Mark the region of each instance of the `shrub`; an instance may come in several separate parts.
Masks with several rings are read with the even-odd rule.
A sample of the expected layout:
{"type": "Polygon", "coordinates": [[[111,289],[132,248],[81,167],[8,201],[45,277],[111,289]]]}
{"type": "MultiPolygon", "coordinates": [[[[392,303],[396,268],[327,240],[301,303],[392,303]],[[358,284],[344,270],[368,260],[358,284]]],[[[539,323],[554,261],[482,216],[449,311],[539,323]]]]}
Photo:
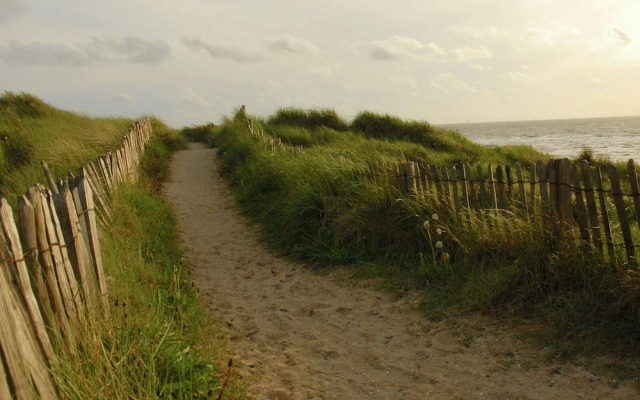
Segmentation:
{"type": "Polygon", "coordinates": [[[22,166],[27,165],[32,162],[35,151],[33,141],[25,134],[19,133],[5,134],[0,137],[3,156],[0,160],[5,162],[5,168],[9,171],[13,170],[22,166]]]}
{"type": "Polygon", "coordinates": [[[371,138],[394,140],[403,140],[426,145],[432,145],[436,144],[431,137],[435,131],[428,122],[408,121],[404,121],[397,117],[387,114],[381,115],[365,111],[358,114],[351,124],[351,129],[361,133],[365,136],[371,138]]]}
{"type": "Polygon", "coordinates": [[[193,142],[206,143],[210,134],[212,133],[216,126],[214,123],[209,123],[204,125],[197,125],[190,127],[186,127],[182,129],[182,133],[188,141],[193,142]]]}
{"type": "Polygon", "coordinates": [[[328,109],[317,109],[305,110],[294,108],[284,108],[277,111],[275,115],[269,118],[267,122],[273,125],[284,125],[297,126],[309,129],[313,129],[321,127],[325,127],[333,129],[337,131],[347,131],[348,125],[334,110],[328,109]]]}
{"type": "Polygon", "coordinates": [[[0,110],[13,109],[21,117],[43,117],[52,113],[54,109],[43,101],[35,96],[25,93],[18,94],[11,92],[5,92],[3,96],[0,99],[0,110]]]}

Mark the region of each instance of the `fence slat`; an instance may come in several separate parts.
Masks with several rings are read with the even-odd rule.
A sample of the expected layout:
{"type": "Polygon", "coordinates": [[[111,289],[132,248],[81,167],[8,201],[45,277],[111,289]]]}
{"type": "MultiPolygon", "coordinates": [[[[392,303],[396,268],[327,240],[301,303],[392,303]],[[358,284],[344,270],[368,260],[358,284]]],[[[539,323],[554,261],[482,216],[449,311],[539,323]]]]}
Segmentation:
{"type": "Polygon", "coordinates": [[[558,215],[561,222],[561,229],[567,234],[575,224],[572,211],[571,200],[571,171],[569,159],[565,159],[556,160],[557,170],[557,185],[558,207],[558,215]]]}
{"type": "Polygon", "coordinates": [[[98,231],[95,215],[95,211],[91,189],[83,178],[78,186],[78,190],[83,209],[83,213],[86,215],[88,224],[88,232],[89,248],[93,260],[94,270],[97,280],[101,298],[103,315],[108,319],[109,315],[108,288],[107,288],[99,242],[98,231]]]}
{"type": "MultiPolygon", "coordinates": [[[[9,386],[9,382],[7,380],[8,376],[5,368],[3,362],[0,361],[0,398],[4,399],[8,399],[12,398],[9,386]]],[[[6,318],[6,316],[0,316],[0,323],[4,324],[5,322],[7,325],[10,323],[6,318]]],[[[4,309],[1,306],[0,309],[4,309]]]]}
{"type": "Polygon", "coordinates": [[[417,188],[415,182],[415,171],[413,162],[407,162],[403,164],[402,169],[404,180],[405,189],[405,193],[412,195],[417,195],[417,188]]]}
{"type": "Polygon", "coordinates": [[[472,217],[472,213],[468,191],[468,183],[467,171],[465,165],[461,165],[460,171],[461,177],[461,182],[462,200],[461,198],[462,203],[462,207],[466,210],[468,219],[470,222],[472,217]]]}
{"type": "Polygon", "coordinates": [[[631,195],[633,199],[636,214],[636,218],[639,228],[640,226],[640,193],[638,181],[638,177],[636,168],[634,160],[630,159],[627,165],[627,169],[630,182],[631,191],[631,195]]]}
{"type": "Polygon", "coordinates": [[[476,167],[476,176],[475,180],[477,181],[478,185],[478,199],[480,208],[485,210],[491,207],[488,200],[487,191],[485,185],[484,173],[483,172],[482,167],[479,163],[476,167]]]}
{"type": "Polygon", "coordinates": [[[26,262],[33,290],[44,321],[46,326],[51,326],[53,316],[42,271],[38,259],[38,251],[36,225],[36,220],[34,208],[26,196],[18,196],[18,224],[19,234],[23,249],[25,262],[26,262]]]}
{"type": "Polygon", "coordinates": [[[61,331],[61,335],[63,338],[70,354],[74,354],[73,340],[69,325],[69,321],[65,311],[61,293],[57,281],[53,259],[52,251],[50,247],[46,226],[45,204],[44,197],[38,188],[33,187],[27,190],[26,195],[33,207],[36,223],[36,232],[38,247],[38,256],[42,269],[48,296],[50,303],[57,321],[57,326],[61,331]]]}
{"type": "Polygon", "coordinates": [[[454,202],[455,212],[456,216],[459,217],[460,215],[461,208],[461,204],[459,195],[458,182],[458,178],[457,171],[455,166],[453,166],[451,170],[451,176],[450,176],[452,183],[452,190],[454,202]]]}
{"type": "Polygon", "coordinates": [[[422,182],[422,171],[418,163],[414,161],[413,165],[414,171],[414,177],[415,185],[417,189],[417,194],[419,195],[423,195],[425,191],[422,182]]]}
{"type": "Polygon", "coordinates": [[[524,180],[521,166],[520,162],[516,162],[516,174],[519,193],[519,199],[517,203],[519,206],[517,208],[523,211],[523,215],[527,216],[529,212],[528,211],[528,205],[527,198],[525,193],[524,180]]]}
{"type": "Polygon", "coordinates": [[[48,239],[47,247],[50,249],[55,273],[55,283],[59,288],[65,311],[71,326],[77,329],[80,325],[78,311],[75,306],[75,302],[68,280],[65,263],[61,248],[57,230],[54,224],[55,207],[50,204],[51,192],[48,192],[42,200],[42,206],[44,213],[44,221],[48,239]]]}
{"type": "Polygon", "coordinates": [[[58,189],[57,187],[54,179],[47,164],[43,159],[41,163],[45,177],[49,185],[51,190],[53,193],[57,193],[58,189]]]}
{"type": "Polygon", "coordinates": [[[42,354],[27,311],[24,307],[24,299],[20,294],[19,284],[10,272],[13,267],[11,262],[12,256],[3,231],[0,231],[0,339],[2,355],[1,364],[3,361],[11,381],[13,394],[16,399],[36,399],[40,397],[47,399],[55,399],[54,386],[47,372],[48,368],[42,354]],[[32,383],[37,385],[37,390],[41,392],[39,397],[34,391],[32,383]]]}
{"type": "Polygon", "coordinates": [[[499,209],[506,209],[505,190],[505,185],[503,169],[502,165],[497,165],[496,170],[495,176],[497,183],[497,207],[499,209]]]}
{"type": "Polygon", "coordinates": [[[547,234],[552,225],[551,220],[552,215],[549,188],[549,178],[547,166],[544,162],[538,161],[536,164],[538,175],[538,179],[540,187],[541,201],[541,211],[543,223],[544,228],[547,234]]]}
{"type": "Polygon", "coordinates": [[[431,176],[432,176],[434,181],[437,194],[437,203],[439,209],[442,207],[444,202],[443,189],[441,178],[438,169],[435,165],[429,164],[428,166],[431,172],[431,176]]]}
{"type": "Polygon", "coordinates": [[[603,186],[603,181],[601,172],[600,168],[596,164],[595,169],[595,175],[598,192],[599,201],[603,223],[603,229],[605,233],[607,249],[612,265],[616,265],[617,262],[615,256],[614,245],[612,237],[612,233],[606,203],[606,195],[603,186]]]}
{"type": "Polygon", "coordinates": [[[536,169],[536,165],[533,161],[529,166],[529,171],[530,193],[529,209],[531,220],[535,222],[535,216],[537,215],[536,210],[536,177],[537,173],[536,169]]]}
{"type": "Polygon", "coordinates": [[[0,197],[0,219],[9,250],[13,255],[13,271],[27,309],[29,317],[33,325],[34,332],[39,344],[47,359],[51,360],[54,355],[53,349],[49,338],[45,328],[45,324],[35,297],[31,284],[31,279],[23,255],[22,247],[16,225],[13,217],[13,213],[6,199],[0,197]]]}
{"type": "Polygon", "coordinates": [[[589,222],[592,232],[593,246],[600,252],[602,252],[601,232],[593,186],[593,182],[590,164],[585,159],[580,162],[582,172],[582,176],[584,184],[584,189],[588,213],[589,215],[589,222]]]}
{"type": "MultiPolygon", "coordinates": [[[[58,216],[58,211],[55,204],[55,196],[60,196],[52,194],[46,199],[48,200],[54,227],[58,240],[60,252],[62,259],[61,267],[67,281],[74,305],[74,309],[78,315],[78,327],[82,329],[86,329],[86,322],[85,318],[86,314],[83,300],[71,260],[69,252],[69,247],[63,232],[62,229],[62,225],[58,216]]],[[[61,193],[68,192],[68,188],[65,187],[61,193]]]]}
{"type": "Polygon", "coordinates": [[[635,251],[631,234],[629,220],[627,216],[623,196],[622,198],[622,193],[617,169],[611,164],[607,164],[607,170],[611,184],[611,189],[615,207],[617,211],[619,221],[624,241],[627,257],[630,264],[634,265],[636,264],[635,251]]]}
{"type": "Polygon", "coordinates": [[[473,178],[473,174],[471,166],[469,163],[464,163],[464,166],[469,187],[469,194],[472,208],[475,210],[479,210],[480,208],[477,190],[476,192],[476,187],[475,183],[476,179],[473,178]]]}
{"type": "Polygon", "coordinates": [[[514,198],[515,197],[513,189],[513,180],[511,168],[508,164],[505,167],[506,183],[507,181],[506,192],[507,206],[513,211],[515,211],[514,198]]]}
{"type": "Polygon", "coordinates": [[[490,163],[488,167],[489,190],[489,194],[492,208],[497,215],[499,208],[498,203],[498,199],[496,191],[496,183],[494,177],[493,167],[490,163]]]}
{"type": "Polygon", "coordinates": [[[575,192],[576,210],[578,218],[577,220],[580,232],[580,236],[583,243],[581,244],[589,246],[590,241],[589,226],[586,209],[583,197],[583,193],[580,181],[580,174],[578,170],[577,164],[573,164],[571,168],[572,179],[575,192]]]}
{"type": "MultiPolygon", "coordinates": [[[[550,160],[547,165],[549,185],[550,216],[557,218],[559,213],[559,209],[557,191],[557,165],[556,160],[550,160]]],[[[556,222],[558,221],[552,221],[555,232],[556,222]]]]}
{"type": "Polygon", "coordinates": [[[452,203],[451,196],[451,190],[450,186],[451,182],[449,170],[447,166],[441,166],[441,176],[443,184],[444,194],[444,198],[446,206],[450,210],[454,210],[454,207],[452,203]]]}
{"type": "Polygon", "coordinates": [[[95,277],[92,273],[92,268],[85,241],[81,230],[76,208],[73,199],[71,191],[67,189],[54,198],[63,233],[76,280],[80,285],[86,305],[87,313],[96,308],[97,284],[95,277]]]}

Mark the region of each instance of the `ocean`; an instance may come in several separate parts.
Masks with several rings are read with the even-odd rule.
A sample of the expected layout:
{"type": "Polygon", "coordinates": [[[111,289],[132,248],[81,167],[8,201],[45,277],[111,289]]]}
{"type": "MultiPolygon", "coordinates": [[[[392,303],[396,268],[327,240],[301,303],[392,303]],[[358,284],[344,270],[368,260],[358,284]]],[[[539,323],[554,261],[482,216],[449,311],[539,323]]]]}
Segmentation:
{"type": "Polygon", "coordinates": [[[640,162],[640,116],[633,117],[622,117],[552,120],[476,123],[437,125],[456,130],[476,143],[492,146],[497,145],[526,144],[559,158],[575,158],[583,148],[590,148],[596,156],[608,156],[611,160],[626,161],[630,158],[640,162]]]}

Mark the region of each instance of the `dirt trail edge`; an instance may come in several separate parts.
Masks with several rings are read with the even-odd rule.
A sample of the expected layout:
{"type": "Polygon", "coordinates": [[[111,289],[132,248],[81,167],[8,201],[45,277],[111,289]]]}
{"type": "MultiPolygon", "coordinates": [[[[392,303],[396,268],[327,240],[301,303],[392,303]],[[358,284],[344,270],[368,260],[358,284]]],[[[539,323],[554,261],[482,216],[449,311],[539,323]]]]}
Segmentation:
{"type": "Polygon", "coordinates": [[[200,289],[203,299],[228,330],[229,348],[238,373],[249,381],[257,399],[443,399],[637,399],[640,395],[631,385],[614,388],[582,368],[566,364],[546,364],[537,352],[489,320],[470,318],[452,332],[446,324],[428,322],[417,312],[411,296],[399,299],[377,289],[374,283],[344,279],[338,275],[318,276],[300,265],[292,264],[266,251],[257,241],[257,234],[239,214],[227,185],[219,176],[215,150],[193,144],[175,155],[165,192],[175,206],[181,236],[191,277],[200,289]]]}

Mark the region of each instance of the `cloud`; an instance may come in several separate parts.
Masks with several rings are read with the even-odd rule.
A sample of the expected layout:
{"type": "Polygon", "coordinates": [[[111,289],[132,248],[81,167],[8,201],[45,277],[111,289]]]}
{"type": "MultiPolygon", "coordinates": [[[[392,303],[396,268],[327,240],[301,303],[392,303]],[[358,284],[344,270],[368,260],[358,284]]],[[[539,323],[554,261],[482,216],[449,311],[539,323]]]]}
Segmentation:
{"type": "Polygon", "coordinates": [[[478,48],[464,47],[455,48],[449,51],[447,56],[452,59],[458,62],[464,63],[473,60],[484,59],[488,59],[493,57],[492,53],[485,47],[483,46],[478,48]]]}
{"type": "Polygon", "coordinates": [[[489,71],[492,69],[489,67],[481,64],[473,63],[469,63],[468,62],[467,67],[472,70],[484,72],[485,71],[489,71]]]}
{"type": "Polygon", "coordinates": [[[471,86],[462,80],[449,73],[441,73],[435,78],[431,80],[430,85],[435,88],[445,93],[449,93],[452,91],[460,91],[472,93],[476,93],[480,91],[479,90],[471,86]]]}
{"type": "Polygon", "coordinates": [[[58,66],[63,65],[72,66],[89,65],[91,58],[79,49],[60,43],[49,43],[32,42],[28,44],[24,44],[13,41],[6,46],[0,47],[0,60],[10,64],[25,65],[35,65],[58,66]]]}
{"type": "Polygon", "coordinates": [[[132,36],[128,36],[121,39],[100,39],[94,38],[91,43],[83,46],[83,50],[88,53],[97,54],[98,58],[114,62],[125,62],[154,65],[158,64],[170,54],[170,50],[169,46],[166,42],[158,40],[147,40],[132,36]]]}
{"type": "Polygon", "coordinates": [[[269,47],[272,51],[280,53],[286,53],[298,55],[312,55],[317,54],[321,51],[316,45],[306,39],[294,37],[290,35],[284,35],[281,39],[275,40],[269,43],[269,47]]]}
{"type": "Polygon", "coordinates": [[[626,33],[618,28],[614,27],[607,27],[606,32],[607,36],[623,46],[627,46],[628,45],[632,42],[632,38],[626,33]]]}
{"type": "Polygon", "coordinates": [[[538,79],[538,78],[532,76],[519,71],[511,71],[506,74],[506,75],[508,79],[517,83],[526,85],[535,83],[538,79]]]}
{"type": "Polygon", "coordinates": [[[201,95],[191,88],[187,88],[182,91],[181,101],[189,105],[203,107],[210,107],[211,103],[208,101],[201,95]]]}
{"type": "Polygon", "coordinates": [[[580,37],[580,31],[575,27],[568,26],[566,27],[557,27],[552,30],[539,28],[530,28],[526,30],[526,34],[524,40],[535,47],[543,49],[548,49],[560,45],[565,46],[574,44],[580,37]]]}
{"type": "Polygon", "coordinates": [[[50,43],[32,42],[27,45],[13,40],[7,46],[0,46],[0,60],[10,64],[25,65],[70,66],[83,66],[108,63],[132,63],[153,65],[158,64],[170,54],[170,49],[167,43],[162,41],[152,41],[130,36],[120,39],[102,39],[94,38],[89,42],[82,43],[74,46],[61,43],[50,43]]]}
{"type": "Polygon", "coordinates": [[[487,48],[483,46],[475,48],[471,47],[459,47],[447,50],[442,48],[435,43],[431,42],[425,44],[414,38],[396,35],[391,35],[386,40],[369,42],[365,47],[369,49],[369,56],[375,60],[382,61],[390,61],[397,60],[404,57],[411,57],[419,59],[436,61],[441,62],[457,62],[464,63],[472,60],[492,58],[492,54],[487,48]]]}
{"type": "Polygon", "coordinates": [[[310,69],[310,73],[327,78],[329,78],[333,77],[335,70],[336,72],[336,67],[326,66],[316,66],[310,69]]]}
{"type": "Polygon", "coordinates": [[[495,26],[480,27],[474,27],[467,24],[466,25],[458,26],[451,28],[451,31],[478,39],[497,38],[503,38],[508,36],[507,32],[503,29],[495,26]]]}
{"type": "Polygon", "coordinates": [[[131,95],[127,94],[119,94],[115,95],[109,96],[110,99],[120,102],[126,103],[130,103],[134,102],[135,98],[131,95]]]}
{"type": "Polygon", "coordinates": [[[261,60],[263,57],[259,53],[251,52],[229,46],[223,46],[210,43],[198,38],[192,37],[186,37],[181,40],[182,44],[194,51],[205,50],[213,59],[228,59],[240,63],[255,62],[261,60]]]}
{"type": "Polygon", "coordinates": [[[407,71],[401,71],[391,75],[390,81],[396,85],[408,87],[414,89],[419,86],[417,81],[407,75],[407,71]]]}
{"type": "Polygon", "coordinates": [[[381,41],[372,41],[368,46],[370,49],[369,54],[373,59],[386,61],[399,59],[404,55],[418,54],[427,47],[417,40],[406,36],[392,35],[388,39],[381,41]]]}
{"type": "Polygon", "coordinates": [[[25,5],[21,1],[13,0],[0,0],[0,23],[7,21],[15,17],[17,17],[25,13],[26,9],[25,5]]]}

